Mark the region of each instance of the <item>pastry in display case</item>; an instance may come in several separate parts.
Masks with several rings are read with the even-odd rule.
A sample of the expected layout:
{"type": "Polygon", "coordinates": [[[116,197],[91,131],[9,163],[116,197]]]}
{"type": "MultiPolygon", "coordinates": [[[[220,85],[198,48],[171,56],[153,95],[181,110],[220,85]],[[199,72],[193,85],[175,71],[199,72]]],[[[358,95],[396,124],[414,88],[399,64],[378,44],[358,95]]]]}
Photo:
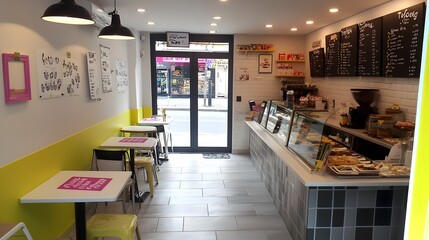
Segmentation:
{"type": "MultiPolygon", "coordinates": [[[[292,125],[290,131],[290,135],[287,146],[291,150],[298,155],[305,164],[311,169],[315,169],[316,165],[316,160],[322,160],[317,158],[328,157],[320,153],[323,151],[322,142],[323,131],[325,123],[331,114],[325,111],[297,111],[294,113],[292,125]]],[[[324,144],[326,147],[327,143],[324,144]]]]}

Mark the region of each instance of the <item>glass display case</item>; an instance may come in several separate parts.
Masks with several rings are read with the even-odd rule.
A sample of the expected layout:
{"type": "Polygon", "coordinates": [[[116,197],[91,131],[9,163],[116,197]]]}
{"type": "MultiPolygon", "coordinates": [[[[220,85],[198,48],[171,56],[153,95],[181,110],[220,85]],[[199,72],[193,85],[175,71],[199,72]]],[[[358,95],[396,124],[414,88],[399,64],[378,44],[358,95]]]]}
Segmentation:
{"type": "Polygon", "coordinates": [[[272,127],[275,138],[279,141],[285,146],[287,142],[289,135],[292,118],[293,114],[293,110],[292,110],[288,108],[281,102],[273,101],[271,106],[275,105],[275,109],[275,113],[271,112],[273,109],[274,111],[273,107],[271,107],[271,109],[270,113],[267,124],[267,130],[269,130],[269,132],[272,127]]]}
{"type": "Polygon", "coordinates": [[[266,128],[268,118],[270,110],[271,103],[272,101],[270,100],[266,102],[265,107],[263,111],[262,118],[260,122],[260,125],[264,128],[266,128]]]}
{"type": "Polygon", "coordinates": [[[316,162],[320,156],[322,150],[321,145],[326,121],[330,118],[331,113],[324,111],[296,111],[293,116],[293,123],[290,130],[290,135],[288,141],[287,147],[299,156],[303,162],[309,166],[312,170],[315,166],[316,162]]]}

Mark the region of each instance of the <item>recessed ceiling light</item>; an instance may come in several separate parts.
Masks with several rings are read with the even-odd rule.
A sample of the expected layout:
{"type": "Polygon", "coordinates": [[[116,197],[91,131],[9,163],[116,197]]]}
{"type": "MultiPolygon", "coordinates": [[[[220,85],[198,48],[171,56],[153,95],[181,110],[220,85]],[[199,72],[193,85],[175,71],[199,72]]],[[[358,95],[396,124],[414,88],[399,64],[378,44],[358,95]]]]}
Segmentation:
{"type": "Polygon", "coordinates": [[[154,25],[156,23],[154,22],[149,22],[146,24],[150,25],[154,25]]]}
{"type": "Polygon", "coordinates": [[[265,27],[268,28],[272,28],[274,26],[271,24],[266,24],[265,27]]]}
{"type": "Polygon", "coordinates": [[[298,29],[294,27],[290,29],[292,30],[290,31],[297,31],[298,29]]]}
{"type": "Polygon", "coordinates": [[[229,0],[219,0],[222,2],[227,2],[229,0]]]}
{"type": "Polygon", "coordinates": [[[337,8],[332,8],[328,10],[330,11],[328,12],[335,13],[336,13],[340,10],[337,8]]]}
{"type": "Polygon", "coordinates": [[[147,10],[140,8],[136,10],[138,11],[136,12],[143,13],[147,10]]]}
{"type": "Polygon", "coordinates": [[[308,20],[307,19],[306,24],[311,25],[309,24],[314,24],[314,21],[310,20],[308,20]]]}
{"type": "Polygon", "coordinates": [[[222,19],[221,18],[220,16],[214,16],[213,19],[218,20],[222,19]]]}
{"type": "Polygon", "coordinates": [[[213,30],[212,30],[208,32],[211,34],[213,34],[217,32],[213,30]]]}
{"type": "Polygon", "coordinates": [[[212,23],[209,25],[213,26],[217,26],[219,24],[215,23],[212,23]]]}

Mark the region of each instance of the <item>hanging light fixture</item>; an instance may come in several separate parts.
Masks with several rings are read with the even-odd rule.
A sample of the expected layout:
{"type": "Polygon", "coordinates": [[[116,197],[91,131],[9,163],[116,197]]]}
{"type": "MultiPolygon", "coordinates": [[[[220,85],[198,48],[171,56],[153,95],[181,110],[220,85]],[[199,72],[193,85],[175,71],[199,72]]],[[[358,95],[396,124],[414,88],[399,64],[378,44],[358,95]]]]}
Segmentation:
{"type": "Polygon", "coordinates": [[[65,24],[82,25],[90,25],[96,23],[92,18],[90,13],[83,7],[75,3],[75,0],[61,0],[60,2],[52,5],[47,8],[43,14],[42,19],[46,21],[65,24]]]}
{"type": "Polygon", "coordinates": [[[113,11],[108,14],[112,16],[112,17],[110,25],[103,28],[100,32],[98,36],[99,37],[104,39],[119,40],[130,40],[135,39],[135,38],[132,32],[127,28],[121,25],[120,17],[117,13],[116,6],[116,0],[114,0],[114,11],[113,11]]]}

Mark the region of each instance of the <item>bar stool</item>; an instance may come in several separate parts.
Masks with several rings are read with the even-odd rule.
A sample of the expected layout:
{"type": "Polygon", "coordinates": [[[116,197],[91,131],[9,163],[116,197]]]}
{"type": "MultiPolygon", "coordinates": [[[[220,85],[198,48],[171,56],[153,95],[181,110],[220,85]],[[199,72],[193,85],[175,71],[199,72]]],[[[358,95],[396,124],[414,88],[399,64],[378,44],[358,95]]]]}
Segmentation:
{"type": "Polygon", "coordinates": [[[154,193],[154,177],[156,181],[156,184],[158,184],[157,167],[154,163],[154,159],[152,154],[150,151],[145,153],[147,154],[145,155],[139,155],[135,157],[135,167],[137,170],[143,168],[146,170],[147,176],[147,181],[149,185],[151,197],[153,197],[154,193]]]}
{"type": "Polygon", "coordinates": [[[16,224],[0,223],[0,238],[1,240],[5,240],[10,238],[13,237],[19,237],[15,235],[17,233],[21,230],[22,230],[26,238],[26,239],[30,240],[34,240],[33,239],[29,231],[26,226],[23,222],[16,224]]]}
{"type": "Polygon", "coordinates": [[[95,214],[88,220],[87,225],[87,240],[94,240],[100,237],[117,237],[122,240],[133,240],[135,235],[134,236],[134,232],[137,236],[137,239],[140,240],[140,234],[138,229],[137,216],[132,214],[95,214]]]}

